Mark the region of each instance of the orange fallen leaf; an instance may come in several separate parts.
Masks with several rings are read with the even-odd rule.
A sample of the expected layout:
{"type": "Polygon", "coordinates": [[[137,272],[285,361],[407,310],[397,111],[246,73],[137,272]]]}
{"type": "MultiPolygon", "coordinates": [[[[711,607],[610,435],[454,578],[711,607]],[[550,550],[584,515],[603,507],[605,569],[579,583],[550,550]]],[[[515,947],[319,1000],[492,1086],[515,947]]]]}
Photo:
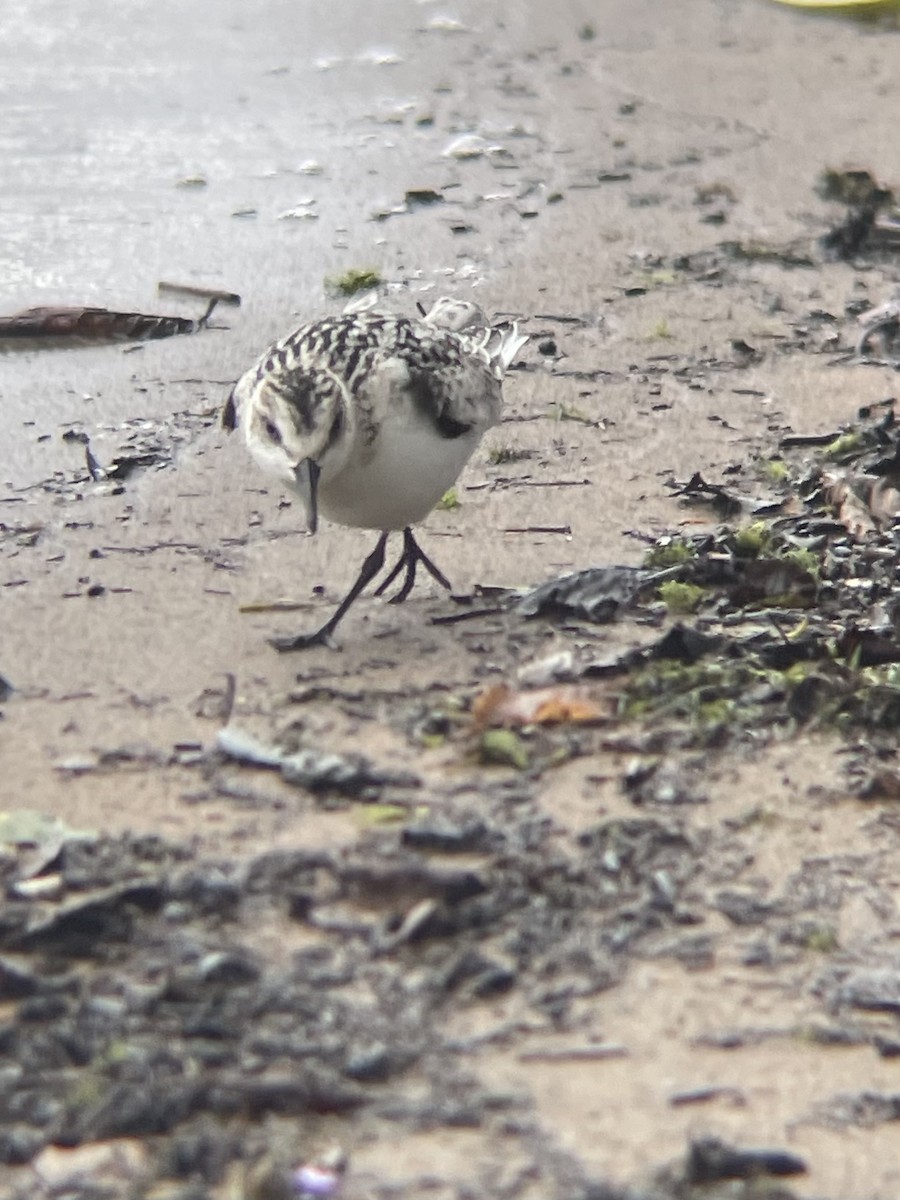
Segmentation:
{"type": "Polygon", "coordinates": [[[568,687],[548,687],[530,691],[517,691],[505,684],[496,684],[488,687],[475,698],[472,709],[476,725],[481,728],[490,726],[509,727],[534,724],[591,723],[603,721],[611,715],[608,706],[604,708],[584,688],[568,687]]]}
{"type": "Polygon", "coordinates": [[[472,711],[476,726],[485,727],[493,723],[495,714],[507,700],[511,693],[511,689],[505,684],[494,684],[487,687],[476,696],[472,705],[472,711]]]}

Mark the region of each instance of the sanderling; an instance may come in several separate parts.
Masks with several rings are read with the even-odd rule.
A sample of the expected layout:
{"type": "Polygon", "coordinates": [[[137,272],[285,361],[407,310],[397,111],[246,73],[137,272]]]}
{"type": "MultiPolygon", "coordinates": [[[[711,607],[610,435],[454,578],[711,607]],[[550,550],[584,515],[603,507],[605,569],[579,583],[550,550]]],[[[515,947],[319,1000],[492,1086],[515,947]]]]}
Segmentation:
{"type": "Polygon", "coordinates": [[[485,431],[500,420],[502,377],[525,340],[514,323],[492,326],[480,308],[470,302],[442,298],[419,320],[373,311],[351,312],[305,324],[272,346],[236,383],[222,415],[226,429],[241,427],[249,450],[259,464],[299,494],[305,509],[309,533],[316,533],[319,513],[336,523],[381,531],[377,543],[365,561],[354,584],[329,620],[313,634],[270,639],[281,652],[326,643],[353,602],[383,568],[389,532],[403,531],[403,554],[376,591],[380,596],[405,568],[405,579],[391,603],[403,602],[412,590],[419,563],[446,589],[450,583],[416,543],[411,526],[425,517],[456,480],[485,431]]]}

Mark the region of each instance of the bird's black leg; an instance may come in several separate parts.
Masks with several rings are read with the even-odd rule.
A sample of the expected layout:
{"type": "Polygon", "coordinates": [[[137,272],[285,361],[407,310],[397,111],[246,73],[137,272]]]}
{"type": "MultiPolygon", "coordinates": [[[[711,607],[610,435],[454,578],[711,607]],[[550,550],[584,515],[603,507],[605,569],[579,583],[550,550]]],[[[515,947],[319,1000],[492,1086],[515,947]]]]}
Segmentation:
{"type": "Polygon", "coordinates": [[[276,636],[269,639],[270,644],[280,652],[287,652],[319,645],[331,645],[333,632],[354,601],[382,568],[384,561],[388,532],[382,532],[374,549],[364,561],[358,577],[348,593],[332,616],[320,629],[313,633],[293,636],[276,636]]]}
{"type": "Polygon", "coordinates": [[[398,593],[389,601],[393,604],[403,603],[414,587],[417,566],[420,562],[437,582],[447,590],[451,589],[450,583],[439,569],[421,549],[415,540],[411,527],[406,527],[403,532],[404,544],[401,556],[386,578],[376,590],[375,595],[382,595],[395,579],[404,567],[406,571],[405,579],[398,593]]]}
{"type": "MultiPolygon", "coordinates": [[[[374,592],[375,596],[381,596],[391,585],[397,577],[402,569],[406,567],[408,576],[410,568],[407,558],[406,546],[404,544],[404,548],[399,558],[386,577],[374,592]]],[[[414,563],[413,565],[413,575],[414,573],[414,563]]],[[[405,587],[406,581],[403,582],[405,587]]]]}
{"type": "Polygon", "coordinates": [[[410,578],[406,581],[398,594],[392,598],[392,603],[400,603],[405,600],[413,586],[415,575],[415,566],[418,561],[439,585],[447,591],[451,591],[451,584],[444,574],[419,546],[415,539],[411,528],[407,527],[404,531],[404,553],[411,565],[410,578]]]}

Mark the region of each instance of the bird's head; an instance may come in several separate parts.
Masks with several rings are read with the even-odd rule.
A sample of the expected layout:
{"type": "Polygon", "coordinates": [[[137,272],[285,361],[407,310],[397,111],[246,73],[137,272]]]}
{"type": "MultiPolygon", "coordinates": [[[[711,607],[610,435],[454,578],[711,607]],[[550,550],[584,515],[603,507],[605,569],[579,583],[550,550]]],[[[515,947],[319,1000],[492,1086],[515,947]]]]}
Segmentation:
{"type": "Polygon", "coordinates": [[[334,387],[306,387],[295,377],[285,390],[268,380],[257,381],[246,405],[241,405],[241,422],[244,426],[248,448],[264,468],[281,477],[300,497],[305,509],[309,533],[315,533],[317,525],[317,492],[320,476],[327,480],[341,470],[349,453],[349,431],[350,413],[343,390],[336,380],[334,387]]]}

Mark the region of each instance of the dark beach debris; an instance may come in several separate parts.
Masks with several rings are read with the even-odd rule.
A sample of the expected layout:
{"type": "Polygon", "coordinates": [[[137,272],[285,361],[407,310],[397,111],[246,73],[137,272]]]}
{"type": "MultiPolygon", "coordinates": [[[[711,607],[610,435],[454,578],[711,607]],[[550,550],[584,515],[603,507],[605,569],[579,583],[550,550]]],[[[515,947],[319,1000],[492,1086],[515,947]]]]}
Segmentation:
{"type": "Polygon", "coordinates": [[[404,202],[409,209],[425,206],[431,206],[443,203],[446,199],[440,190],[427,187],[409,188],[404,195],[404,202]]]}
{"type": "Polygon", "coordinates": [[[148,1078],[142,1091],[129,1082],[109,1087],[94,1105],[71,1105],[63,1115],[55,1137],[57,1144],[74,1146],[84,1142],[116,1138],[153,1137],[169,1133],[195,1116],[204,1114],[221,1119],[258,1121],[270,1114],[295,1117],[313,1114],[343,1114],[361,1106],[365,1098],[361,1090],[347,1083],[308,1069],[301,1069],[289,1075],[270,1074],[256,1079],[244,1074],[221,1072],[212,1079],[184,1079],[168,1077],[163,1082],[148,1078]]]}
{"type": "Polygon", "coordinates": [[[92,481],[98,482],[107,478],[107,473],[96,458],[88,444],[85,445],[85,464],[92,481]]]}
{"type": "Polygon", "coordinates": [[[897,419],[896,399],[892,397],[865,409],[859,422],[842,430],[825,445],[823,462],[809,470],[799,485],[799,491],[807,506],[829,507],[857,541],[877,530],[888,530],[900,512],[900,426],[897,419]]]}
{"type": "Polygon", "coordinates": [[[44,345],[74,345],[88,343],[152,340],[178,335],[195,333],[205,328],[218,302],[218,298],[212,298],[203,316],[196,320],[188,318],[115,311],[97,307],[35,307],[0,319],[0,348],[28,348],[33,343],[44,345]]]}
{"type": "Polygon", "coordinates": [[[839,169],[827,168],[822,172],[816,189],[824,199],[836,201],[846,207],[846,216],[822,237],[821,244],[827,257],[851,261],[862,251],[900,249],[900,226],[889,212],[897,202],[896,194],[889,188],[879,184],[872,173],[864,168],[839,169]]]}
{"type": "Polygon", "coordinates": [[[356,854],[337,866],[342,895],[359,904],[377,911],[388,911],[394,919],[401,914],[404,919],[422,901],[434,901],[451,906],[457,906],[490,893],[491,883],[481,872],[464,866],[446,865],[430,861],[412,853],[394,850],[393,841],[381,847],[382,853],[372,857],[356,854]]]}
{"type": "Polygon", "coordinates": [[[277,770],[286,782],[314,792],[334,792],[358,798],[375,798],[385,787],[416,788],[422,785],[420,779],[410,772],[385,770],[376,767],[363,756],[355,754],[338,754],[310,748],[287,752],[261,741],[247,732],[227,725],[217,734],[216,747],[226,758],[243,764],[277,770]]]}
{"type": "Polygon", "coordinates": [[[735,925],[743,927],[765,924],[775,910],[774,905],[749,891],[731,888],[720,891],[714,899],[713,906],[735,925]]]}
{"type": "MultiPolygon", "coordinates": [[[[843,730],[889,730],[900,717],[900,690],[890,677],[880,678],[864,662],[865,644],[849,638],[843,641],[824,631],[809,630],[793,640],[781,638],[777,626],[759,626],[743,636],[686,639],[683,631],[667,634],[657,644],[623,658],[620,668],[628,674],[621,688],[620,714],[626,718],[670,722],[683,741],[687,726],[691,742],[720,744],[730,737],[752,736],[749,731],[796,725],[843,730]]],[[[612,669],[604,663],[604,674],[612,669]]]]}
{"type": "MultiPolygon", "coordinates": [[[[534,479],[529,475],[515,477],[499,477],[491,481],[487,481],[464,485],[467,491],[477,491],[489,489],[496,490],[519,487],[546,488],[576,488],[591,486],[592,480],[588,478],[554,480],[534,479]]],[[[586,422],[593,426],[595,422],[586,422]]]]}
{"type": "Polygon", "coordinates": [[[123,422],[113,430],[103,430],[103,441],[114,439],[115,451],[105,453],[110,457],[104,462],[86,435],[74,430],[66,440],[85,446],[85,467],[64,477],[61,472],[33,487],[51,494],[72,497],[82,495],[87,482],[112,484],[113,493],[132,476],[146,470],[163,469],[173,466],[180,449],[196,437],[200,432],[216,425],[219,419],[219,408],[207,408],[195,411],[179,410],[160,418],[135,417],[123,422]]]}
{"type": "MultiPolygon", "coordinates": [[[[692,611],[703,601],[725,597],[732,608],[760,607],[807,608],[814,602],[818,585],[811,563],[784,555],[761,554],[762,542],[755,547],[758,555],[741,553],[742,542],[729,545],[725,534],[719,539],[699,538],[689,557],[660,569],[652,551],[648,556],[649,568],[626,567],[590,568],[539,586],[516,601],[515,610],[527,618],[543,617],[581,620],[599,624],[609,623],[624,613],[663,602],[672,613],[692,611]]],[[[662,557],[664,562],[671,558],[668,548],[662,557]]]]}
{"type": "Polygon", "coordinates": [[[227,726],[230,721],[235,702],[237,689],[237,679],[235,673],[227,672],[224,676],[224,685],[220,688],[206,688],[199,696],[194,706],[194,712],[196,716],[217,721],[221,726],[227,726]]]}
{"type": "Polygon", "coordinates": [[[76,958],[87,958],[106,954],[113,943],[127,942],[132,935],[138,914],[158,911],[162,901],[163,892],[158,882],[143,880],[139,882],[124,883],[67,899],[48,913],[36,911],[18,928],[2,931],[0,942],[4,948],[19,952],[38,951],[76,958]]]}
{"type": "MultiPolygon", "coordinates": [[[[393,217],[407,214],[410,210],[408,205],[404,202],[385,207],[377,207],[370,212],[369,219],[375,222],[384,222],[393,217]]],[[[347,294],[339,287],[335,287],[333,280],[330,282],[331,290],[341,294],[347,294]]]]}
{"type": "MultiPolygon", "coordinates": [[[[786,269],[816,268],[822,259],[852,261],[862,254],[891,262],[900,249],[900,215],[894,193],[875,184],[867,172],[848,172],[848,176],[859,174],[861,183],[857,190],[851,185],[844,195],[837,190],[832,197],[843,205],[842,215],[819,239],[801,237],[778,243],[750,238],[722,241],[716,247],[673,257],[670,269],[715,284],[727,277],[734,278],[736,266],[755,263],[775,263],[786,269]],[[867,185],[862,181],[864,176],[870,181],[867,185]]],[[[722,224],[729,214],[727,209],[720,205],[704,216],[711,224],[722,224]]],[[[646,288],[635,287],[625,294],[643,295],[646,288]]]]}
{"type": "Polygon", "coordinates": [[[97,838],[95,833],[73,829],[58,817],[34,809],[20,808],[0,812],[0,878],[18,883],[45,874],[57,863],[63,846],[79,841],[89,843],[97,838]]]}
{"type": "MultiPolygon", "coordinates": [[[[416,846],[384,831],[336,854],[318,850],[274,850],[244,863],[197,859],[190,850],[155,839],[103,838],[90,845],[66,843],[60,854],[61,898],[8,902],[0,919],[0,994],[8,1006],[3,1029],[4,1063],[15,1070],[14,1088],[0,1094],[0,1161],[35,1161],[47,1144],[64,1150],[121,1138],[150,1139],[145,1164],[152,1178],[219,1184],[228,1163],[255,1162],[261,1146],[295,1166],[304,1157],[291,1121],[283,1144],[269,1116],[300,1118],[311,1141],[362,1108],[411,1130],[463,1124],[491,1131],[527,1110],[518,1099],[474,1087],[464,1055],[445,1030],[448,1010],[489,1001],[515,988],[544,1027],[550,1017],[575,1061],[622,1052],[607,1044],[587,1046],[565,1019],[573,1004],[614,984],[623,950],[683,921],[677,898],[699,868],[701,849],[658,821],[602,822],[574,845],[561,845],[546,823],[511,824],[504,801],[486,795],[451,822],[446,813],[416,846]],[[274,921],[315,928],[315,945],[301,939],[288,954],[264,955],[259,933],[274,921]],[[490,865],[438,864],[429,857],[449,850],[492,855],[490,865]],[[664,875],[671,901],[661,906],[659,880],[664,875]]],[[[68,1169],[48,1153],[39,1169],[68,1169]]],[[[555,1180],[553,1161],[543,1160],[542,1179],[555,1180]]],[[[562,1180],[547,1195],[569,1195],[562,1180]]]]}
{"type": "Polygon", "coordinates": [[[417,788],[421,786],[421,780],[411,772],[393,771],[374,767],[364,756],[346,756],[308,749],[295,752],[283,759],[280,765],[281,776],[287,782],[314,792],[323,791],[335,791],[352,796],[366,796],[379,794],[384,787],[417,788]]]}
{"type": "Polygon", "coordinates": [[[516,611],[525,618],[552,617],[584,620],[594,623],[608,623],[633,606],[641,597],[652,593],[666,580],[677,578],[681,573],[681,567],[673,567],[663,571],[625,566],[614,566],[603,568],[589,568],[540,585],[520,598],[515,605],[516,611]]]}
{"type": "Polygon", "coordinates": [[[883,765],[877,763],[873,766],[863,767],[862,778],[857,781],[855,788],[855,793],[860,799],[877,801],[882,800],[893,801],[900,800],[900,772],[883,765]]]}
{"type": "Polygon", "coordinates": [[[882,360],[889,357],[894,362],[900,353],[900,289],[896,289],[893,295],[885,302],[860,314],[857,319],[862,329],[855,346],[855,352],[858,357],[870,360],[882,360]],[[870,348],[877,345],[879,351],[878,357],[869,354],[870,348]]]}
{"type": "Polygon", "coordinates": [[[572,530],[569,524],[558,526],[537,525],[510,527],[504,527],[503,532],[509,534],[528,534],[572,536],[572,530]]]}
{"type": "Polygon", "coordinates": [[[648,659],[668,659],[690,665],[709,655],[727,656],[734,651],[736,642],[722,634],[708,634],[679,622],[670,628],[658,641],[642,652],[642,657],[648,659]]]}
{"type": "Polygon", "coordinates": [[[867,535],[890,526],[900,514],[900,492],[893,482],[884,478],[880,479],[854,472],[841,473],[823,472],[820,477],[824,497],[848,532],[857,541],[865,539],[867,535]]]}
{"type": "Polygon", "coordinates": [[[66,775],[75,776],[91,772],[121,768],[129,770],[140,770],[169,764],[174,759],[171,752],[145,742],[130,742],[112,746],[92,749],[91,751],[67,756],[54,762],[54,769],[66,775]]]}
{"type": "MultiPolygon", "coordinates": [[[[817,268],[823,259],[852,261],[862,254],[891,263],[900,249],[900,211],[897,194],[889,188],[879,185],[868,170],[824,171],[817,189],[823,197],[841,206],[840,214],[820,238],[801,237],[779,242],[748,238],[722,241],[715,247],[673,257],[669,269],[718,286],[725,279],[734,280],[743,265],[757,263],[775,263],[786,269],[817,268]]],[[[720,203],[711,207],[703,218],[714,224],[723,224],[728,215],[728,207],[720,203]]],[[[661,260],[655,264],[655,274],[660,277],[667,268],[661,260]]],[[[634,287],[625,294],[642,295],[646,287],[634,287]]],[[[803,344],[804,330],[798,328],[799,344],[803,344]]]]}
{"type": "MultiPolygon", "coordinates": [[[[709,798],[703,787],[702,782],[694,778],[695,772],[675,762],[668,762],[657,756],[632,759],[621,778],[621,788],[636,808],[651,806],[670,808],[678,806],[705,804],[709,798]]],[[[669,902],[664,884],[659,894],[661,903],[669,902]]]]}
{"type": "Polygon", "coordinates": [[[121,482],[127,479],[136,472],[165,463],[167,457],[156,448],[144,451],[136,450],[117,455],[106,468],[101,468],[105,479],[121,482]]]}
{"type": "Polygon", "coordinates": [[[893,192],[879,184],[871,172],[865,168],[855,167],[840,169],[825,167],[820,175],[815,190],[825,200],[836,201],[850,207],[858,208],[868,206],[879,208],[895,202],[893,192]]]}
{"type": "Polygon", "coordinates": [[[900,1093],[886,1093],[872,1090],[834,1096],[816,1106],[814,1117],[816,1123],[833,1129],[838,1128],[857,1127],[865,1129],[872,1128],[884,1123],[900,1121],[900,1093]]]}
{"type": "Polygon", "coordinates": [[[756,507],[756,502],[739,496],[732,490],[722,485],[708,483],[700,473],[696,472],[687,482],[679,483],[673,479],[669,483],[676,495],[687,501],[699,500],[711,504],[722,520],[736,516],[742,512],[756,507]]]}
{"type": "Polygon", "coordinates": [[[747,1179],[766,1175],[782,1177],[802,1174],[807,1171],[806,1163],[797,1155],[778,1149],[737,1149],[715,1137],[704,1137],[691,1142],[685,1166],[685,1180],[692,1184],[706,1184],[728,1179],[747,1179]]]}
{"type": "Polygon", "coordinates": [[[726,257],[738,262],[769,262],[776,263],[788,268],[811,268],[817,265],[815,257],[805,239],[796,239],[780,244],[749,240],[739,241],[723,241],[718,248],[726,257]]]}
{"type": "Polygon", "coordinates": [[[13,686],[5,676],[0,673],[0,703],[4,702],[10,698],[14,690],[13,686]]]}
{"type": "Polygon", "coordinates": [[[429,623],[438,626],[449,626],[482,619],[487,616],[494,616],[504,611],[506,606],[500,603],[494,605],[478,607],[472,607],[473,597],[469,595],[455,595],[450,598],[456,603],[464,607],[463,611],[454,613],[437,615],[429,618],[429,623]]]}
{"type": "Polygon", "coordinates": [[[524,1063],[533,1062],[566,1063],[601,1062],[611,1059],[628,1057],[629,1052],[624,1045],[613,1043],[595,1043],[564,1046],[551,1046],[539,1049],[524,1050],[517,1053],[517,1060],[524,1063]]]}
{"type": "MultiPolygon", "coordinates": [[[[747,560],[737,559],[733,564],[733,577],[720,580],[717,568],[713,570],[714,581],[723,583],[731,605],[738,608],[756,607],[809,608],[815,601],[818,585],[815,575],[800,563],[787,558],[763,557],[747,560]]],[[[701,570],[698,581],[702,584],[706,583],[701,570]]]]}
{"type": "Polygon", "coordinates": [[[42,983],[39,973],[31,969],[24,957],[7,956],[0,958],[0,1001],[15,1001],[34,996],[42,990],[42,983]]]}
{"type": "MultiPolygon", "coordinates": [[[[598,657],[580,652],[565,678],[619,678],[617,706],[609,704],[607,724],[652,720],[659,736],[706,747],[768,729],[804,726],[882,739],[900,722],[900,638],[900,547],[896,528],[900,510],[900,430],[894,398],[861,409],[859,422],[827,437],[795,438],[778,463],[783,502],[764,506],[766,515],[737,526],[661,538],[648,550],[645,568],[594,568],[552,581],[510,601],[521,616],[604,623],[629,613],[645,626],[676,618],[655,642],[598,657]]],[[[523,723],[516,750],[520,770],[536,770],[553,761],[546,745],[536,750],[533,731],[543,727],[523,723]]],[[[872,798],[900,794],[886,763],[860,780],[858,794],[872,798]]],[[[665,797],[693,791],[666,786],[640,790],[639,802],[667,802],[665,797]]],[[[709,487],[698,475],[690,490],[703,496],[709,487]]],[[[555,747],[562,759],[582,749],[555,747]]],[[[611,697],[593,695],[602,708],[611,697]]]]}
{"type": "Polygon", "coordinates": [[[401,832],[402,844],[418,851],[447,854],[464,854],[482,852],[495,848],[491,832],[485,822],[477,818],[461,821],[454,821],[444,817],[431,817],[406,826],[401,832]]]}
{"type": "Polygon", "coordinates": [[[745,1093],[739,1088],[727,1085],[707,1085],[683,1090],[673,1093],[669,1098],[669,1104],[673,1107],[684,1107],[722,1100],[726,1101],[734,1107],[744,1107],[747,1102],[745,1093]]]}
{"type": "Polygon", "coordinates": [[[737,197],[733,189],[729,184],[722,181],[716,181],[709,184],[699,186],[695,189],[694,204],[702,210],[701,219],[704,223],[718,225],[724,224],[737,201],[737,197]]]}
{"type": "Polygon", "coordinates": [[[870,242],[875,248],[884,252],[896,253],[900,251],[900,210],[895,209],[891,214],[879,214],[870,233],[870,242]]]}
{"type": "Polygon", "coordinates": [[[534,319],[551,321],[578,327],[589,327],[596,323],[596,317],[589,314],[578,315],[554,313],[539,312],[534,314],[534,319]]]}
{"type": "Polygon", "coordinates": [[[779,443],[779,448],[783,450],[801,447],[826,447],[837,439],[840,432],[836,430],[824,433],[812,434],[789,434],[782,437],[779,443]]]}
{"type": "Polygon", "coordinates": [[[851,208],[846,216],[821,238],[821,245],[827,257],[836,260],[851,261],[857,257],[869,240],[875,225],[878,209],[870,205],[851,208]]]}
{"type": "Polygon", "coordinates": [[[858,967],[851,970],[840,983],[833,993],[834,1002],[840,1006],[848,1006],[865,1011],[884,1012],[900,1015],[900,970],[887,967],[871,968],[858,967]]]}

